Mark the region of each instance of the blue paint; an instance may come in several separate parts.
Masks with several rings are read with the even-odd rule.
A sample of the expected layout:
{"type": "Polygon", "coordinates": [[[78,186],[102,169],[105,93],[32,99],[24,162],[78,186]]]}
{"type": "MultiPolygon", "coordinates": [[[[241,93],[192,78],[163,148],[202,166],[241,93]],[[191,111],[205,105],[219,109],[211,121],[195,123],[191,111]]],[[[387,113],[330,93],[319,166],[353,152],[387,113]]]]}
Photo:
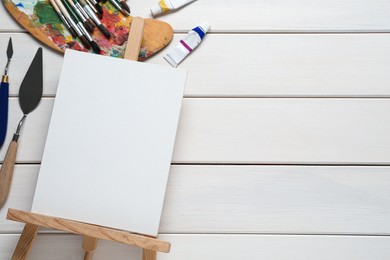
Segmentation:
{"type": "Polygon", "coordinates": [[[22,4],[21,2],[15,5],[15,6],[24,8],[23,2],[22,4]]]}
{"type": "Polygon", "coordinates": [[[193,29],[192,30],[196,32],[199,36],[202,40],[203,39],[205,35],[205,34],[202,29],[203,28],[200,28],[199,26],[193,29]]]}

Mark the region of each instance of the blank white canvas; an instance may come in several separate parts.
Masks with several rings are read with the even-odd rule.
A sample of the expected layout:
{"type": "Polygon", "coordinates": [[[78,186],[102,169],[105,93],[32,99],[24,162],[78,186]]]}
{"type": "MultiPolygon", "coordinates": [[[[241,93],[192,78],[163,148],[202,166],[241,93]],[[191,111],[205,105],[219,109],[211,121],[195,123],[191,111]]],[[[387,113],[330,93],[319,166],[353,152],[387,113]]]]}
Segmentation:
{"type": "Polygon", "coordinates": [[[95,224],[153,236],[157,236],[163,204],[186,78],[187,71],[126,60],[67,50],[65,56],[36,189],[32,208],[32,212],[95,224]]]}

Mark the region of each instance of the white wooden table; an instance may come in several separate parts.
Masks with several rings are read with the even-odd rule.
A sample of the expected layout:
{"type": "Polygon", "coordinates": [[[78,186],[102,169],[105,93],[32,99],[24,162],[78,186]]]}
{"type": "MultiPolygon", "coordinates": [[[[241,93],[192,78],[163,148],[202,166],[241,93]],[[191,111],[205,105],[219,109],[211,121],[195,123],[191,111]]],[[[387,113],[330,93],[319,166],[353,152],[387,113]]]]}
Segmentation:
{"type": "MultiPolygon", "coordinates": [[[[170,48],[174,46],[186,31],[206,20],[213,26],[203,43],[180,67],[188,70],[188,80],[160,230],[160,238],[173,242],[171,254],[160,254],[158,259],[169,260],[297,259],[301,260],[344,259],[390,259],[390,0],[249,0],[243,1],[223,0],[200,0],[179,11],[161,18],[172,25],[176,33],[170,48]]],[[[30,209],[63,57],[44,47],[44,99],[26,122],[21,139],[14,179],[9,199],[4,208],[30,209]]],[[[8,142],[21,115],[17,98],[18,88],[39,43],[16,24],[1,5],[0,10],[0,69],[4,68],[6,44],[12,35],[15,50],[11,68],[11,91],[8,142]]],[[[31,259],[40,260],[82,259],[81,237],[44,231],[34,244],[31,259]]],[[[0,259],[9,260],[23,226],[5,219],[6,209],[0,210],[0,259]]],[[[101,241],[94,259],[140,259],[141,251],[131,247],[101,241]]],[[[130,0],[133,14],[148,17],[148,9],[156,0],[130,0]]],[[[166,49],[146,62],[167,65],[163,59],[166,49]]],[[[6,148],[1,148],[0,159],[4,158],[6,148]]]]}

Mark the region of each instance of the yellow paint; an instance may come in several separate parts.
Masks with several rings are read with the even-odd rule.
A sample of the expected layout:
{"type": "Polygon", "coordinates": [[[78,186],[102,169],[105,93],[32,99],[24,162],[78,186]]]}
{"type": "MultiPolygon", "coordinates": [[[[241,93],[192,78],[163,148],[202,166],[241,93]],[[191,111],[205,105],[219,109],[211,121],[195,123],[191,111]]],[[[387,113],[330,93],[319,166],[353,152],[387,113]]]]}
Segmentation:
{"type": "Polygon", "coordinates": [[[162,12],[166,12],[170,10],[170,9],[166,4],[164,1],[165,0],[161,0],[159,3],[160,6],[162,10],[162,12]]]}
{"type": "Polygon", "coordinates": [[[68,44],[71,40],[72,42],[72,36],[67,36],[65,39],[65,40],[68,44]]]}

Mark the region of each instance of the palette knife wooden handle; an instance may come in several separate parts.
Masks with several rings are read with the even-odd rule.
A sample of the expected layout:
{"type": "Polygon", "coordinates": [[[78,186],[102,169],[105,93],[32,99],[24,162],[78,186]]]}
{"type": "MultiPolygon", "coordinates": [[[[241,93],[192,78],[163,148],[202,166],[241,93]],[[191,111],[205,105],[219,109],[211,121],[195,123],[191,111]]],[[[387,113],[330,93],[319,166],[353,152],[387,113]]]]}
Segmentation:
{"type": "Polygon", "coordinates": [[[0,171],[0,208],[2,208],[8,197],[9,192],[13,175],[16,156],[18,147],[18,144],[14,139],[9,145],[3,164],[0,171]]]}

